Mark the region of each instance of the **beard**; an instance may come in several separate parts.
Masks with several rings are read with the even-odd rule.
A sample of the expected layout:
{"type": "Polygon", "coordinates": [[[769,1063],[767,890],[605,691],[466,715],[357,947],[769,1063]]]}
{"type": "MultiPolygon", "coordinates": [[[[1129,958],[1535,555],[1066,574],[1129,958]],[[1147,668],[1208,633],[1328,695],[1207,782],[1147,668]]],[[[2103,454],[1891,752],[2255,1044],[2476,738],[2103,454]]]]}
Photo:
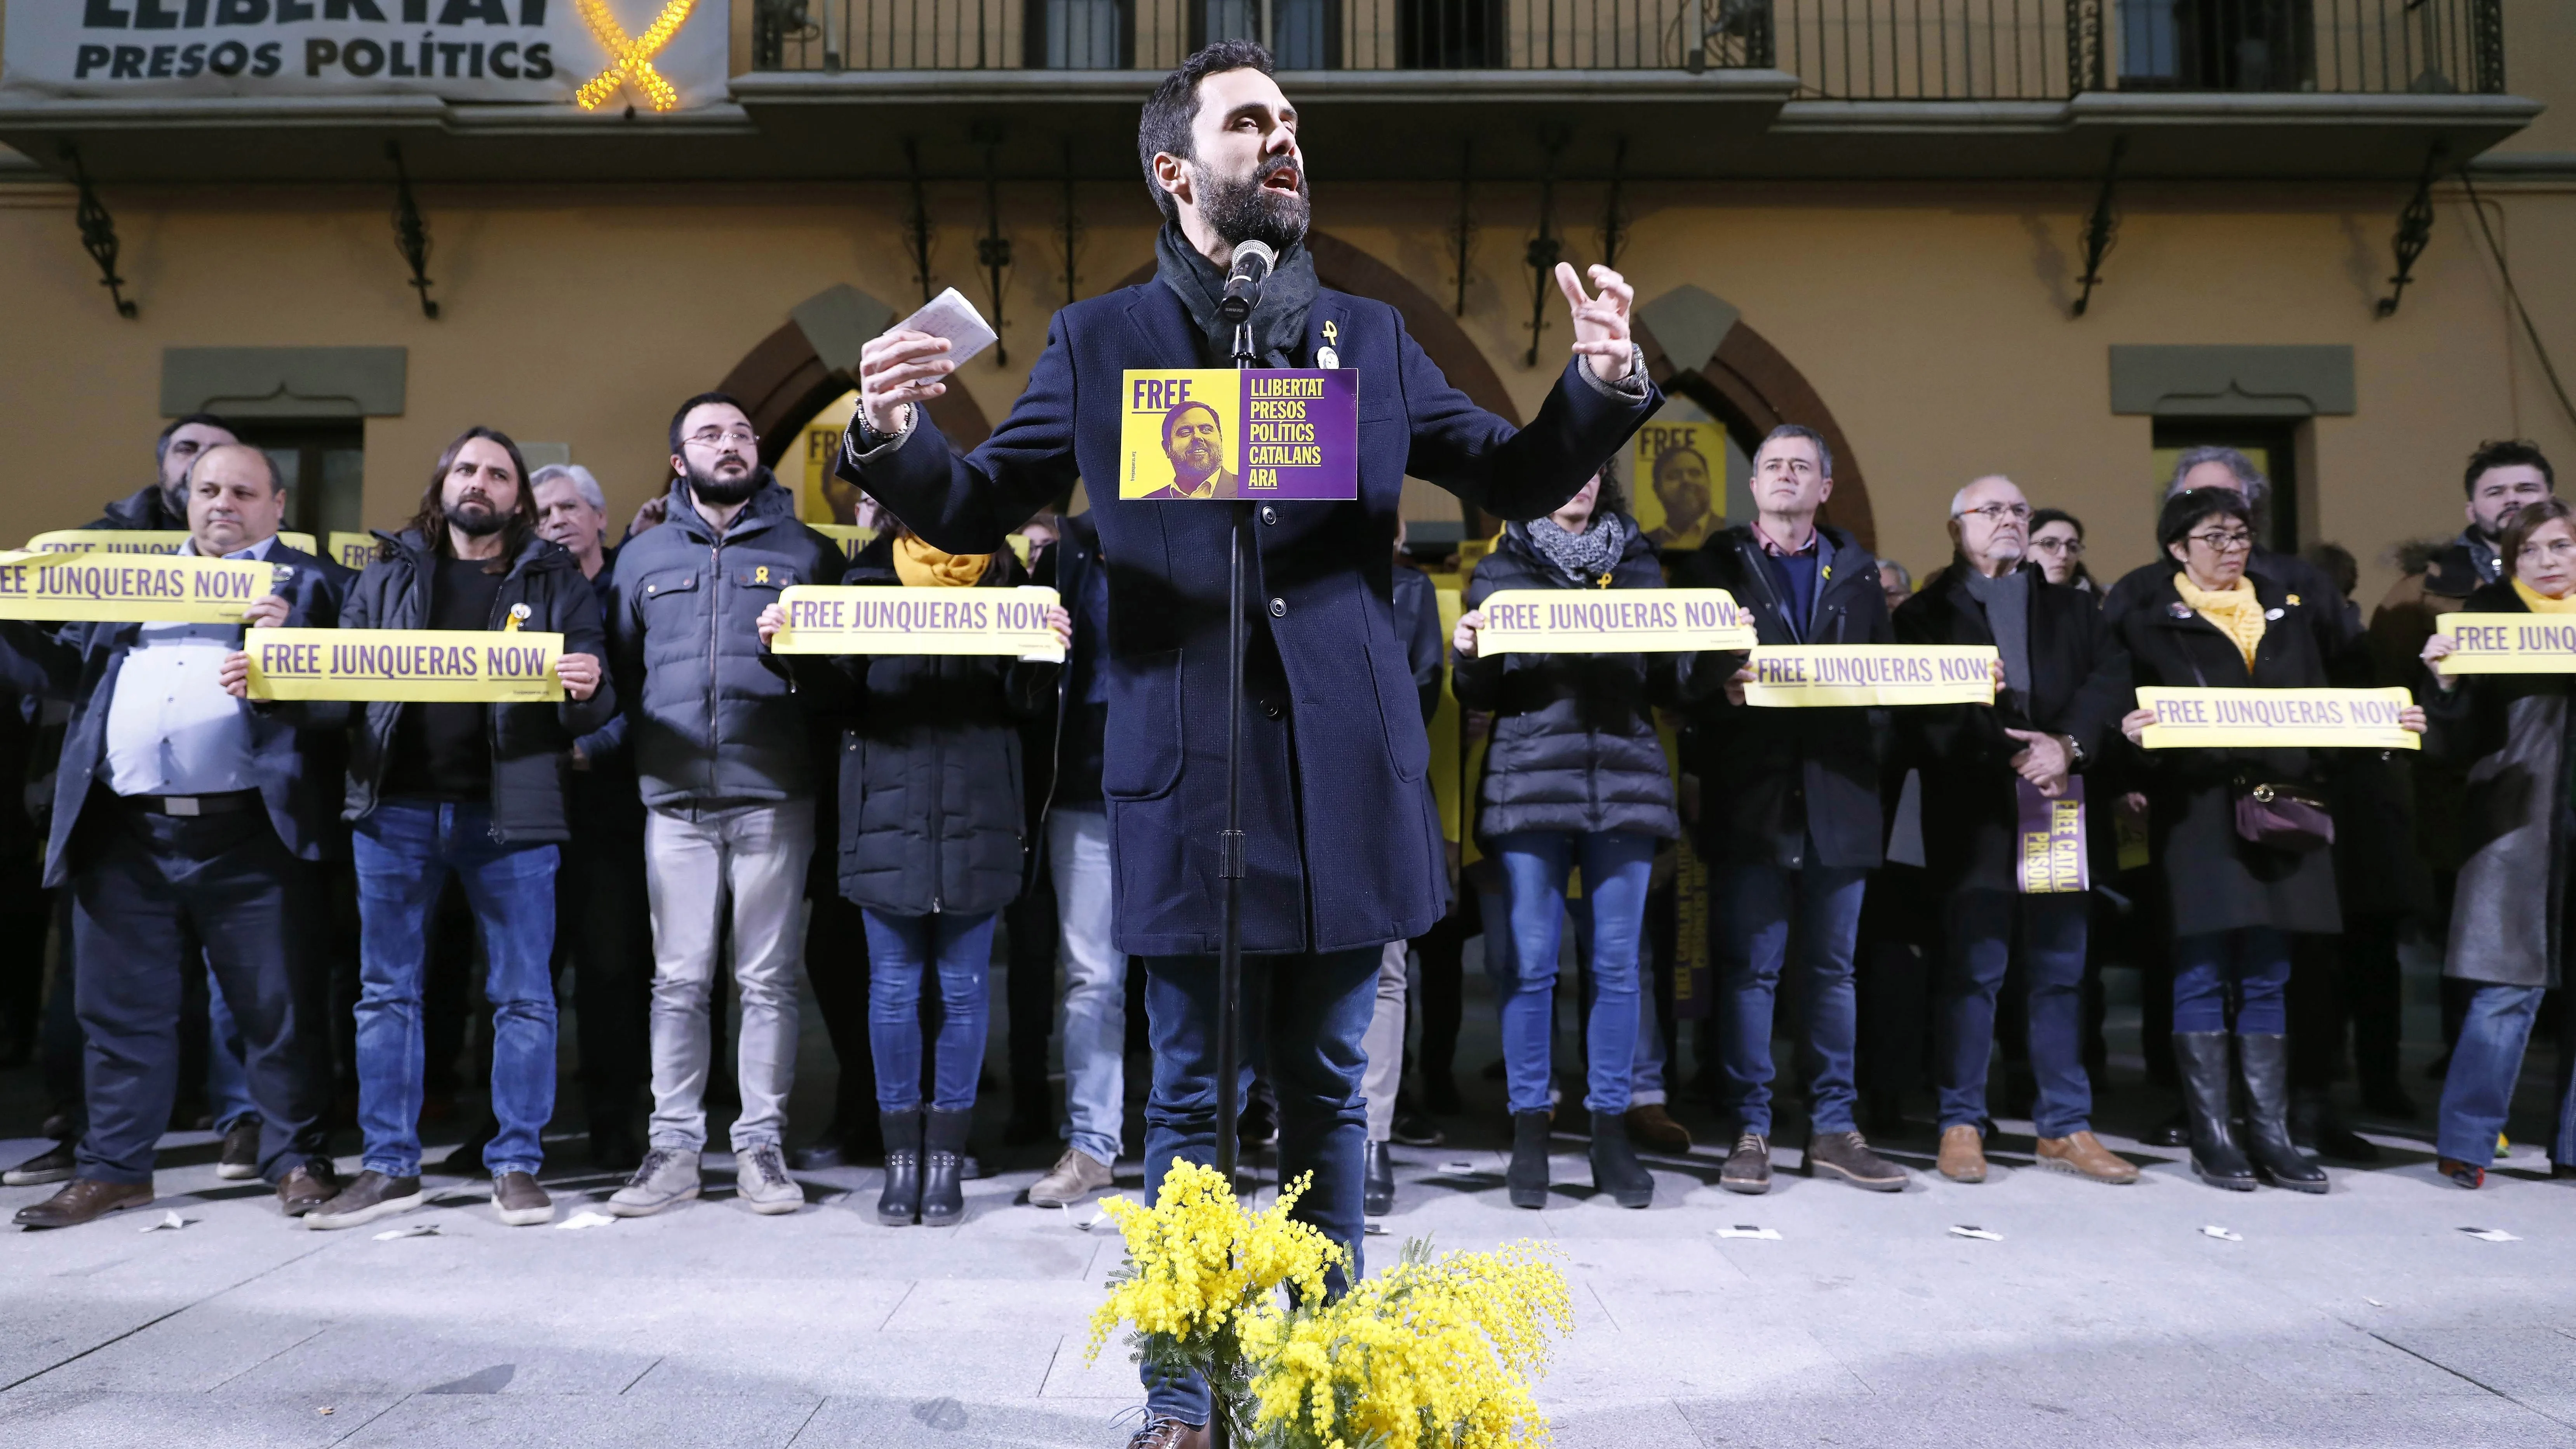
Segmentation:
{"type": "Polygon", "coordinates": [[[457,532],[469,537],[481,538],[500,532],[506,525],[507,519],[482,498],[468,498],[445,506],[443,511],[446,522],[457,532]]]}
{"type": "Polygon", "coordinates": [[[1193,163],[1202,217],[1229,247],[1252,239],[1283,253],[1303,240],[1311,217],[1311,199],[1306,176],[1301,168],[1294,196],[1269,190],[1263,181],[1291,163],[1288,157],[1274,157],[1247,175],[1226,178],[1193,163]]]}
{"type": "Polygon", "coordinates": [[[728,479],[700,467],[692,459],[687,468],[686,477],[692,496],[698,501],[721,507],[737,505],[748,501],[763,483],[760,469],[748,465],[740,476],[728,479]]]}

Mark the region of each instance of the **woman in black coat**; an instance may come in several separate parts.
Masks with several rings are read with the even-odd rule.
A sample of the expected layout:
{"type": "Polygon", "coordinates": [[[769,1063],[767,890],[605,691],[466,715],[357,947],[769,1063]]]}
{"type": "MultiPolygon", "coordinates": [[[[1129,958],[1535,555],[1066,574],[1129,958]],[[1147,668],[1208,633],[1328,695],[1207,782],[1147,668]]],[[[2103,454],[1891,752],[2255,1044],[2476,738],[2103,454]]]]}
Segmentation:
{"type": "MultiPolygon", "coordinates": [[[[2444,1083],[2437,1134],[2438,1168],[2463,1188],[2480,1187],[2506,1120],[2528,1040],[2548,992],[2562,987],[2572,799],[2576,799],[2575,679],[2551,673],[2445,676],[2436,671],[2428,698],[2432,749],[2468,770],[2461,816],[2468,855],[2459,872],[2444,974],[2475,986],[2444,1083]]],[[[2449,623],[2455,630],[2467,615],[2506,615],[2516,622],[2576,625],[2576,508],[2554,496],[2514,514],[2499,540],[2505,579],[2476,589],[2449,623]]],[[[2576,1008],[2559,1023],[2558,1118],[2549,1151],[2556,1173],[2576,1172],[2576,1079],[2565,1044],[2576,1040],[2576,1008]]],[[[2456,636],[2446,631],[2431,636],[2421,654],[2430,665],[2452,652],[2456,636]]]]}
{"type": "Polygon", "coordinates": [[[1579,862],[1591,926],[1593,999],[1590,1005],[1588,1091],[1595,1184],[1623,1206],[1644,1207],[1652,1200],[1653,1179],[1635,1160],[1625,1122],[1639,1018],[1639,950],[1648,882],[1657,841],[1678,838],[1673,785],[1650,709],[1672,702],[1674,654],[1479,653],[1484,600],[1500,590],[1585,590],[1660,588],[1664,582],[1653,549],[1632,521],[1612,507],[1596,507],[1603,484],[1597,476],[1552,516],[1507,527],[1496,550],[1476,565],[1455,635],[1454,690],[1464,707],[1496,716],[1478,794],[1476,841],[1498,861],[1507,884],[1509,950],[1495,950],[1502,914],[1488,914],[1489,961],[1518,968],[1500,987],[1501,1031],[1516,1139],[1506,1187],[1515,1206],[1545,1206],[1554,988],[1568,871],[1579,862]]]}
{"type": "MultiPolygon", "coordinates": [[[[1021,726],[1050,705],[1056,665],[987,655],[841,655],[829,661],[855,686],[854,714],[840,748],[838,878],[841,894],[863,910],[869,965],[869,1028],[887,1167],[877,1215],[889,1225],[955,1222],[962,1214],[962,1164],[989,1024],[987,986],[995,919],[1021,892],[1026,857],[1021,726]],[[942,1011],[925,1113],[920,998],[926,976],[935,978],[942,1011]]],[[[898,527],[862,549],[841,581],[846,585],[1006,589],[1026,582],[1013,554],[949,555],[898,527]]],[[[1059,606],[1049,613],[1060,640],[1069,640],[1069,616],[1059,606]]],[[[784,619],[775,605],[762,618],[764,641],[784,619]]]]}
{"type": "MultiPolygon", "coordinates": [[[[2312,799],[2323,796],[2324,759],[2306,748],[2186,748],[2145,753],[2141,773],[2149,797],[2152,847],[2169,892],[2174,954],[2173,1041],[2188,1113],[2193,1167],[2211,1186],[2250,1191],[2260,1179],[2307,1193],[2327,1190],[2327,1176],[2293,1146],[2289,1134],[2286,990],[2291,968],[2289,934],[2341,930],[2332,854],[2323,848],[2287,849],[2243,838],[2236,827],[2237,799],[2260,786],[2286,787],[2312,799]],[[2235,997],[2235,1043],[2247,1099],[2247,1141],[2241,1150],[2231,1134],[2228,1008],[2235,997]]],[[[2253,541],[2252,512],[2241,495],[2226,489],[2196,489],[2169,498],[2158,523],[2158,543],[2179,567],[2118,622],[2139,686],[2301,689],[2330,685],[2316,630],[2301,624],[2301,610],[2341,608],[2340,597],[2303,598],[2245,572],[2253,541]]],[[[2156,719],[2153,709],[2138,708],[2122,721],[2133,745],[2156,719]]],[[[2402,717],[2420,731],[2422,713],[2410,707],[2402,717]]]]}

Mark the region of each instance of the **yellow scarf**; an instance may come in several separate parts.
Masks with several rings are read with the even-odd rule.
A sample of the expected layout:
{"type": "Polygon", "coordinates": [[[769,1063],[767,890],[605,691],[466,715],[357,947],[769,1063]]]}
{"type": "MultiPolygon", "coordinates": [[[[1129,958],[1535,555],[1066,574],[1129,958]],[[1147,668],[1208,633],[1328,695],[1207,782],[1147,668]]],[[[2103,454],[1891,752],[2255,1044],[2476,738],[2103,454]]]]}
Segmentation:
{"type": "Polygon", "coordinates": [[[901,584],[908,587],[970,587],[977,584],[989,566],[992,554],[949,554],[935,548],[908,532],[896,539],[894,545],[894,562],[901,584]]]}
{"type": "Polygon", "coordinates": [[[2250,579],[2240,576],[2231,592],[2210,592],[2197,587],[2184,572],[2174,575],[2174,584],[2182,601],[2236,643],[2250,672],[2266,626],[2265,613],[2250,579]]]}
{"type": "Polygon", "coordinates": [[[2517,576],[2511,579],[2512,588],[2529,610],[2535,613],[2576,614],[2576,593],[2565,598],[2553,599],[2534,591],[2517,576]]]}

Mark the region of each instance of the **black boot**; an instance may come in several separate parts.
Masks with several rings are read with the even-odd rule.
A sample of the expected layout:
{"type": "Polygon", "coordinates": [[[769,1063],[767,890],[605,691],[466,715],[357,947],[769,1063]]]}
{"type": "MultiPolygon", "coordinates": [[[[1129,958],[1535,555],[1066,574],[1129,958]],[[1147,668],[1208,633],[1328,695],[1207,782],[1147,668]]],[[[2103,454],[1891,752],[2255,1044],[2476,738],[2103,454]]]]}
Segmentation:
{"type": "Polygon", "coordinates": [[[2327,1174],[2294,1146],[2289,1130],[2288,1037],[2281,1034],[2238,1035],[2240,1066],[2247,1095],[2247,1151],[2260,1178],[2274,1186],[2307,1193],[2325,1193],[2329,1186],[2327,1174]]]}
{"type": "Polygon", "coordinates": [[[2223,1032],[2176,1032],[2173,1036],[2175,1061],[2189,1119],[2191,1163],[2195,1171],[2207,1185],[2234,1191],[2251,1191],[2256,1185],[2252,1167],[2232,1138],[2229,1120],[2232,1076],[2229,1058],[2229,1035],[2223,1032]]]}
{"type": "Polygon", "coordinates": [[[2290,1133],[2293,1144],[2305,1150],[2347,1162],[2375,1163],[2380,1160],[2379,1148],[2345,1124],[2326,1090],[2295,1091],[2291,1093],[2290,1133]]]}
{"type": "Polygon", "coordinates": [[[2184,1147],[2190,1144],[2191,1113],[2186,1109],[2179,1109],[2163,1121],[2141,1135],[2139,1140],[2143,1145],[2161,1147],[2184,1147]]]}
{"type": "Polygon", "coordinates": [[[1389,1143],[1372,1140],[1365,1143],[1363,1163],[1363,1205],[1365,1217],[1384,1217],[1392,1211],[1396,1185],[1389,1143]]]}
{"type": "Polygon", "coordinates": [[[1514,1207],[1538,1209],[1546,1205],[1549,1176],[1548,1156],[1552,1117],[1546,1109],[1513,1114],[1514,1135],[1513,1152],[1506,1176],[1507,1198],[1514,1207]]]}
{"type": "Polygon", "coordinates": [[[922,1149],[924,1114],[920,1108],[879,1114],[880,1128],[884,1143],[884,1181],[877,1210],[880,1223],[887,1225],[910,1225],[919,1217],[922,1201],[922,1149]]]}
{"type": "Polygon", "coordinates": [[[964,1212],[962,1193],[965,1159],[964,1150],[974,1114],[970,1111],[933,1111],[927,1113],[919,1214],[923,1225],[951,1225],[961,1220],[964,1212]]]}
{"type": "Polygon", "coordinates": [[[1655,1186],[1651,1175],[1636,1159],[1623,1113],[1591,1113],[1590,1160],[1595,1188],[1624,1208],[1645,1208],[1651,1203],[1655,1186]]]}

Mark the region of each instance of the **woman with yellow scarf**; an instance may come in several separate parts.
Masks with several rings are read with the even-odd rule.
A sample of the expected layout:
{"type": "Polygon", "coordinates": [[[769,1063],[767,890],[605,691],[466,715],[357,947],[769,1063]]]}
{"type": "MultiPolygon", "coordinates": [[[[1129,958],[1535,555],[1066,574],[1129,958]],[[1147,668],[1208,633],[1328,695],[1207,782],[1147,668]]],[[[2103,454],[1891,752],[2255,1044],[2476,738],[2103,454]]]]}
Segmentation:
{"type": "MultiPolygon", "coordinates": [[[[1052,708],[1056,665],[992,655],[875,655],[834,656],[827,662],[857,687],[840,751],[838,883],[842,895],[863,910],[869,968],[869,1026],[886,1168],[876,1215],[886,1225],[955,1223],[963,1216],[963,1163],[986,1045],[990,960],[997,914],[1021,895],[1026,861],[1020,725],[1052,708]],[[926,985],[937,992],[941,1010],[925,1083],[921,997],[926,985]]],[[[945,554],[900,525],[861,549],[841,581],[847,586],[1007,589],[1027,582],[1013,554],[945,554]]],[[[1059,606],[1048,613],[1060,641],[1070,641],[1070,617],[1059,606]]],[[[785,620],[775,605],[760,620],[765,641],[785,620]]],[[[818,656],[790,656],[794,667],[815,668],[818,656]]]]}
{"type": "MultiPolygon", "coordinates": [[[[2310,1194],[2328,1191],[2327,1175],[2292,1144],[2289,1129],[2289,1061],[2285,996],[2291,969],[2291,933],[2339,933],[2342,926],[2329,836],[2292,845],[2251,837],[2240,821],[2240,802],[2321,801],[2332,766],[2329,753],[2302,748],[2203,748],[2140,751],[2134,763],[2149,796],[2151,846],[2168,894],[2174,957],[2173,1050],[2189,1119],[2192,1168],[2210,1186],[2250,1192],[2260,1181],[2310,1194]],[[2246,1131],[2241,1145],[2231,1125],[2231,1088],[2240,1079],[2245,1089],[2246,1131]]],[[[2341,608],[2342,599],[2304,598],[2247,571],[2255,533],[2252,510],[2241,495],[2225,489],[2195,489],[2170,498],[2160,518],[2156,538],[2178,569],[2119,625],[2140,686],[2299,689],[2330,685],[2317,630],[2304,623],[2301,610],[2341,608]]],[[[2156,714],[2140,707],[2123,719],[2123,731],[2134,745],[2156,714]]],[[[2420,732],[2423,711],[2409,706],[2400,721],[2420,732]]]]}
{"type": "MultiPolygon", "coordinates": [[[[2545,673],[2444,676],[2438,662],[2454,650],[2454,636],[2437,632],[2423,648],[2433,687],[2425,691],[2434,725],[2427,746],[2467,766],[2462,828],[2470,853],[2459,872],[2444,974],[2476,986],[2447,1073],[2439,1111],[2436,1143],[2439,1172],[2465,1189],[2481,1186],[2507,1118],[2526,1047],[2549,992],[2563,984],[2571,815],[2576,808],[2576,749],[2570,675],[2545,673]]],[[[2576,508],[2553,496],[2524,508],[2507,522],[2498,544],[2505,577],[2472,593],[2454,621],[2471,614],[2518,615],[2528,622],[2576,626],[2576,508]]],[[[2557,1072],[2557,1122],[2548,1147],[2554,1175],[2576,1177],[2576,1082],[2563,1047],[2557,1072]]],[[[2576,1003],[2558,1026],[2562,1044],[2576,1028],[2576,1003]]]]}

